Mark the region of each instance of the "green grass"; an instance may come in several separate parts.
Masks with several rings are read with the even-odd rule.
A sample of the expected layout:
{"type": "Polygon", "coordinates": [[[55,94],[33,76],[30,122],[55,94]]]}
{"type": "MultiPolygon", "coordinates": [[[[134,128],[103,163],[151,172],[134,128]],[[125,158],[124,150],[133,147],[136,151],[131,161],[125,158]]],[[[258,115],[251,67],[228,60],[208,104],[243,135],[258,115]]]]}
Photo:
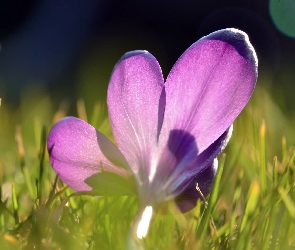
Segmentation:
{"type": "MultiPolygon", "coordinates": [[[[295,249],[295,158],[293,124],[292,117],[286,118],[264,89],[257,87],[251,100],[234,125],[234,133],[226,150],[219,158],[219,169],[211,195],[207,197],[208,207],[201,200],[193,210],[185,214],[179,213],[172,203],[153,215],[148,235],[142,242],[144,249],[277,249],[295,249]]],[[[19,109],[13,109],[7,106],[3,100],[0,109],[0,182],[1,186],[0,221],[0,249],[126,249],[130,230],[137,211],[138,205],[136,197],[108,197],[98,198],[83,194],[70,195],[75,193],[67,188],[56,177],[50,166],[45,146],[47,133],[54,122],[67,113],[65,105],[53,106],[53,100],[44,92],[24,96],[19,109]]],[[[78,100],[76,112],[69,113],[85,119],[110,137],[111,133],[106,116],[105,107],[100,102],[94,103],[91,111],[85,108],[83,100],[78,100]]]]}

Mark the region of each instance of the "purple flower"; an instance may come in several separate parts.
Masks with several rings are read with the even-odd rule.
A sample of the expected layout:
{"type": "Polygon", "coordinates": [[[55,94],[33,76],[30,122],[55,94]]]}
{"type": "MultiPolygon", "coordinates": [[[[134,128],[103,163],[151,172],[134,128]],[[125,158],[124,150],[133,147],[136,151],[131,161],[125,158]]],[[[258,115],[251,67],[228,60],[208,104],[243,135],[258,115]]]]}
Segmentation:
{"type": "Polygon", "coordinates": [[[114,195],[137,194],[143,209],[175,198],[182,212],[192,208],[200,193],[196,189],[196,182],[204,194],[209,193],[217,168],[217,157],[227,144],[231,134],[233,122],[245,106],[253,92],[257,78],[257,60],[255,52],[245,33],[235,29],[225,29],[209,34],[189,47],[174,65],[165,82],[158,61],[148,51],[134,51],[126,53],[115,66],[109,83],[107,100],[109,116],[116,145],[89,124],[77,118],[69,117],[63,119],[53,126],[48,137],[48,149],[52,166],[63,182],[73,189],[79,191],[95,189],[102,195],[114,195]]]}

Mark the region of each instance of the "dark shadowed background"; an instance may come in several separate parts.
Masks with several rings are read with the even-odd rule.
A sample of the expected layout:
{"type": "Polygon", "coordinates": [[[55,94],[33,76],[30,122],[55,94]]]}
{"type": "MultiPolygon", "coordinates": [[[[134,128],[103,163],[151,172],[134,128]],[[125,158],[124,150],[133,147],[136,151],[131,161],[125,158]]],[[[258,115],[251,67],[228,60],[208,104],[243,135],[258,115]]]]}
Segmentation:
{"type": "Polygon", "coordinates": [[[295,76],[295,1],[291,0],[229,0],[219,1],[208,0],[204,1],[188,0],[177,1],[163,0],[138,1],[132,0],[119,1],[109,0],[45,0],[41,1],[31,0],[13,0],[2,3],[0,10],[0,40],[1,44],[0,59],[0,96],[5,103],[16,105],[24,92],[38,93],[38,88],[50,92],[56,103],[60,103],[64,98],[73,102],[78,98],[84,98],[86,105],[91,105],[99,99],[105,100],[107,86],[113,67],[122,55],[127,51],[141,49],[148,50],[157,58],[161,66],[165,77],[179,56],[193,43],[201,37],[221,28],[234,27],[247,32],[257,52],[259,60],[259,84],[268,89],[281,108],[286,112],[290,114],[295,112],[294,92],[295,76]]]}

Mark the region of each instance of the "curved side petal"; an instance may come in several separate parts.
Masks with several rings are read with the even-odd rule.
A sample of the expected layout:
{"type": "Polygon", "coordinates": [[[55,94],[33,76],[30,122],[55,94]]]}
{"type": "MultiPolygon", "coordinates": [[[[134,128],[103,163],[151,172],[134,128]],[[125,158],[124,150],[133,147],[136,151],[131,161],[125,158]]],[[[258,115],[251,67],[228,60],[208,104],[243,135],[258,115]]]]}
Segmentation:
{"type": "Polygon", "coordinates": [[[187,212],[195,207],[197,199],[201,199],[203,194],[203,196],[207,196],[210,192],[214,181],[218,166],[218,161],[214,160],[207,168],[196,175],[195,177],[181,194],[175,198],[175,201],[177,205],[181,212],[187,212]],[[196,185],[199,189],[202,193],[202,194],[197,190],[196,185]]]}
{"type": "Polygon", "coordinates": [[[74,117],[66,117],[53,126],[48,136],[47,146],[50,157],[50,162],[54,170],[64,183],[76,191],[91,190],[91,188],[83,181],[94,174],[104,170],[120,174],[121,175],[128,175],[128,171],[123,168],[127,168],[125,159],[121,153],[111,141],[93,127],[84,121],[74,117]]]}
{"type": "Polygon", "coordinates": [[[205,150],[194,159],[190,162],[185,165],[181,166],[181,165],[172,173],[170,175],[166,182],[164,187],[168,192],[174,196],[179,195],[187,186],[200,172],[204,171],[207,167],[211,165],[214,160],[224,149],[228,143],[230,139],[232,134],[233,126],[230,126],[220,137],[205,150]]]}
{"type": "Polygon", "coordinates": [[[149,168],[151,164],[153,152],[156,148],[158,138],[159,130],[162,124],[165,102],[165,92],[162,93],[164,82],[160,67],[156,59],[151,54],[146,51],[134,51],[125,54],[116,65],[113,71],[108,88],[108,95],[107,99],[110,119],[114,136],[120,150],[125,157],[129,165],[137,176],[148,176],[149,168]],[[138,172],[144,171],[143,174],[138,172]]]}
{"type": "MultiPolygon", "coordinates": [[[[245,33],[235,29],[225,29],[213,33],[201,39],[186,50],[176,63],[169,74],[165,84],[166,98],[165,116],[159,139],[160,144],[163,149],[168,142],[171,130],[181,130],[194,137],[195,142],[192,144],[193,150],[188,149],[187,154],[185,155],[187,162],[195,158],[197,148],[197,154],[201,153],[220,137],[224,132],[233,122],[245,106],[249,99],[254,89],[257,78],[257,60],[255,52],[245,33]]],[[[171,152],[172,155],[177,154],[177,149],[182,148],[185,142],[180,138],[174,142],[175,152],[171,152]]]]}

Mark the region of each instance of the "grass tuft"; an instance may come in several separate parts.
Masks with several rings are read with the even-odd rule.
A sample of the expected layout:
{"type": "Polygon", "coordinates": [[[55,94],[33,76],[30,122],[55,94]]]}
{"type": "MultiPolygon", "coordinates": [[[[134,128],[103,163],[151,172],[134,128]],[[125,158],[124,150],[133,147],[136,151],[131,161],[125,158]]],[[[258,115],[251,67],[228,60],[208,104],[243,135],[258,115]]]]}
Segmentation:
{"type": "MultiPolygon", "coordinates": [[[[219,167],[211,194],[206,198],[208,203],[200,199],[193,210],[184,214],[180,214],[172,202],[155,214],[151,222],[149,234],[142,242],[144,249],[295,249],[295,147],[289,143],[294,141],[294,136],[288,132],[293,121],[287,118],[276,108],[276,114],[283,119],[273,119],[271,114],[274,103],[265,91],[258,88],[249,104],[235,123],[233,135],[225,152],[219,158],[219,167]]],[[[0,131],[2,141],[0,153],[0,244],[3,249],[126,249],[129,231],[132,226],[138,207],[137,197],[106,197],[98,198],[90,192],[75,193],[64,185],[55,175],[50,166],[46,149],[46,141],[47,129],[56,121],[66,115],[69,109],[63,103],[55,113],[50,106],[50,97],[44,97],[41,102],[39,98],[31,98],[23,110],[12,110],[2,104],[0,111],[1,118],[0,131]],[[19,112],[28,112],[21,116],[19,112]]],[[[77,115],[86,120],[111,138],[111,133],[105,105],[97,102],[91,111],[87,110],[82,99],[77,102],[77,115]]]]}

